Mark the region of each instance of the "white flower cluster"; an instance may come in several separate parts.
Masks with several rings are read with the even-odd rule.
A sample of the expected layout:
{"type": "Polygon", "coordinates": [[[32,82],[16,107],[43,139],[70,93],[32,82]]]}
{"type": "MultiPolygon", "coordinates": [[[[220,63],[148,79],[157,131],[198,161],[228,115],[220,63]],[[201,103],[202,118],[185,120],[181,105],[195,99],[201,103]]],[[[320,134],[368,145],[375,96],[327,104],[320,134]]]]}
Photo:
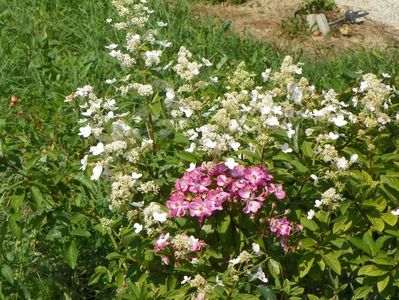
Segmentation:
{"type": "Polygon", "coordinates": [[[342,200],[342,196],[338,193],[337,192],[335,188],[330,188],[324,192],[321,196],[321,200],[316,200],[314,205],[316,208],[320,208],[325,207],[325,208],[334,210],[338,208],[340,203],[342,200]]]}

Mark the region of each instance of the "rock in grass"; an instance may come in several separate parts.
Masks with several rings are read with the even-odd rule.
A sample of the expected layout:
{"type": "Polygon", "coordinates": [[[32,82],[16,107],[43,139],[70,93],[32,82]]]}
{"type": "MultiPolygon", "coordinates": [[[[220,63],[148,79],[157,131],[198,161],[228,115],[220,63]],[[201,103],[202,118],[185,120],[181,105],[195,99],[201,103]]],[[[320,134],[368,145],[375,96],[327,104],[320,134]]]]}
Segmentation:
{"type": "Polygon", "coordinates": [[[331,30],[326,17],[324,13],[320,14],[317,14],[316,16],[317,24],[319,28],[320,32],[322,32],[323,36],[325,36],[330,33],[331,30]]]}
{"type": "Polygon", "coordinates": [[[318,28],[316,14],[310,14],[306,15],[306,20],[308,25],[309,31],[313,33],[314,32],[319,29],[318,28]]]}

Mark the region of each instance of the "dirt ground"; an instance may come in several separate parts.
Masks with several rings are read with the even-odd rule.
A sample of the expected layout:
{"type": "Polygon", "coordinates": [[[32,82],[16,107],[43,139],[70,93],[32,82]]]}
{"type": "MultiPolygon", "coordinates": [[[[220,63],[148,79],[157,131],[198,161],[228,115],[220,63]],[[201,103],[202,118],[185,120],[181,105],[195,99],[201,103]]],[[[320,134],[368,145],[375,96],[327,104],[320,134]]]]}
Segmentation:
{"type": "MultiPolygon", "coordinates": [[[[192,8],[196,14],[201,17],[211,16],[222,22],[231,22],[232,29],[240,34],[249,33],[252,38],[264,41],[270,41],[276,44],[280,49],[291,51],[296,51],[301,49],[306,53],[332,53],[341,52],[346,49],[351,49],[359,47],[376,48],[382,49],[394,45],[399,47],[399,26],[396,28],[390,24],[384,24],[369,17],[362,24],[348,25],[342,30],[341,25],[332,27],[332,34],[326,37],[316,34],[309,34],[304,31],[297,30],[292,26],[287,26],[287,20],[294,17],[296,11],[301,7],[302,0],[250,0],[244,4],[238,5],[225,4],[215,5],[196,5],[192,8]],[[282,23],[286,24],[285,29],[283,29],[282,23]],[[287,29],[291,34],[287,33],[287,29]]],[[[346,0],[347,6],[339,6],[335,11],[328,14],[327,16],[330,21],[337,19],[345,12],[351,2],[357,0],[346,0]]],[[[393,1],[391,0],[377,0],[380,1],[393,1]]]]}

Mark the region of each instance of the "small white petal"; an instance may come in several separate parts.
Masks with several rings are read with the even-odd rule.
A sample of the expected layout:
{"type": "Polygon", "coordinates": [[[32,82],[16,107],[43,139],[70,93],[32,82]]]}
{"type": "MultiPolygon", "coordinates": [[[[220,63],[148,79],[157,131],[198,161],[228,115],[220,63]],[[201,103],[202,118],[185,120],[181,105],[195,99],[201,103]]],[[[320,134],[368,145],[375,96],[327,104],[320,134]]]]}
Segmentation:
{"type": "Polygon", "coordinates": [[[104,149],[104,144],[101,142],[100,142],[95,146],[90,147],[90,152],[95,156],[96,156],[104,152],[105,148],[104,149]]]}
{"type": "Polygon", "coordinates": [[[337,115],[336,117],[332,118],[332,120],[336,126],[341,127],[346,125],[347,123],[347,122],[342,114],[337,115]]]}
{"type": "Polygon", "coordinates": [[[93,173],[91,177],[91,180],[98,180],[101,175],[101,174],[103,170],[103,168],[101,164],[97,163],[93,169],[93,173]]]}
{"type": "Polygon", "coordinates": [[[134,232],[136,233],[140,233],[142,231],[143,227],[141,224],[137,223],[136,223],[132,226],[135,228],[134,232]]]}
{"type": "Polygon", "coordinates": [[[84,159],[81,159],[81,166],[79,170],[84,170],[82,171],[86,170],[86,169],[88,162],[88,155],[86,155],[82,158],[84,159]]]}
{"type": "Polygon", "coordinates": [[[194,163],[190,163],[190,167],[187,169],[186,170],[187,172],[191,172],[191,171],[195,170],[196,166],[196,164],[194,163]]]}
{"type": "Polygon", "coordinates": [[[79,132],[80,131],[78,135],[82,136],[86,138],[90,136],[92,132],[92,129],[90,125],[87,125],[87,126],[79,128],[79,132]]]}
{"type": "Polygon", "coordinates": [[[190,281],[191,279],[191,277],[185,276],[184,277],[184,278],[181,282],[181,284],[184,284],[190,281]]]}
{"type": "Polygon", "coordinates": [[[292,147],[291,149],[287,143],[286,143],[282,145],[281,144],[280,149],[281,149],[283,153],[291,153],[293,151],[292,147]]]}
{"type": "Polygon", "coordinates": [[[110,50],[113,50],[117,48],[119,46],[116,44],[111,44],[107,46],[104,47],[110,50]]]}
{"type": "Polygon", "coordinates": [[[339,138],[339,134],[333,133],[334,132],[329,132],[329,136],[328,134],[330,140],[337,140],[339,138]]]}
{"type": "Polygon", "coordinates": [[[105,83],[110,85],[116,82],[118,80],[115,78],[111,79],[109,79],[105,80],[105,83]]]}
{"type": "Polygon", "coordinates": [[[193,153],[196,147],[196,144],[195,143],[191,143],[189,148],[185,149],[186,152],[193,153]]]}
{"type": "Polygon", "coordinates": [[[162,223],[166,221],[167,219],[167,213],[162,213],[154,212],[153,215],[154,220],[162,223]]]}
{"type": "Polygon", "coordinates": [[[357,161],[358,159],[358,154],[354,154],[350,157],[350,161],[353,163],[357,161]]]}
{"type": "Polygon", "coordinates": [[[131,174],[131,175],[134,180],[136,180],[142,177],[142,174],[134,172],[131,174]]]}
{"type": "Polygon", "coordinates": [[[193,112],[194,111],[188,108],[186,108],[180,107],[179,110],[184,113],[187,118],[190,118],[192,116],[193,112]]]}
{"type": "Polygon", "coordinates": [[[157,26],[161,27],[165,27],[169,24],[162,22],[157,22],[157,26]]]}
{"type": "Polygon", "coordinates": [[[316,212],[312,209],[308,211],[307,215],[307,219],[313,219],[315,213],[316,212]]]}
{"type": "Polygon", "coordinates": [[[392,214],[396,216],[399,216],[399,208],[398,208],[395,210],[391,211],[392,214]]]}
{"type": "Polygon", "coordinates": [[[225,165],[231,170],[235,168],[235,167],[239,165],[239,164],[235,162],[234,158],[227,158],[225,161],[225,165]]]}
{"type": "Polygon", "coordinates": [[[202,58],[202,61],[206,67],[209,67],[213,65],[208,59],[202,58]]]}

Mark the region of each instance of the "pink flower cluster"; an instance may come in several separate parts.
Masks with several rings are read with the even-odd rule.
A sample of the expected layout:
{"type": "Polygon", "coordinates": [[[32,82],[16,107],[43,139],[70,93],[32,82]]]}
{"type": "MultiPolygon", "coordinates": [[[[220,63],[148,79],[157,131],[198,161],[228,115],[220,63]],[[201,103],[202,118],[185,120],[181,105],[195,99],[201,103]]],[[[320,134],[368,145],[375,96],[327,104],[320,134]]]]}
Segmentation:
{"type": "Polygon", "coordinates": [[[288,244],[289,238],[292,233],[298,231],[302,231],[303,227],[299,224],[294,224],[288,221],[286,217],[281,217],[283,218],[271,218],[269,222],[269,227],[271,232],[275,233],[275,234],[279,240],[281,245],[287,253],[292,247],[291,248],[288,244]]]}
{"type": "Polygon", "coordinates": [[[224,163],[205,163],[191,171],[186,171],[182,178],[178,179],[175,184],[176,191],[174,191],[167,202],[170,217],[184,217],[188,211],[191,217],[197,217],[200,222],[206,217],[210,216],[216,211],[220,211],[224,202],[229,201],[241,203],[244,205],[243,212],[247,214],[255,214],[262,207],[263,203],[270,194],[274,194],[276,198],[280,200],[285,198],[285,193],[282,188],[282,185],[277,185],[272,182],[273,178],[264,167],[246,167],[238,165],[231,169],[224,163]]]}
{"type": "Polygon", "coordinates": [[[292,228],[292,227],[289,221],[284,217],[285,218],[274,218],[270,219],[269,224],[271,232],[275,233],[277,237],[285,237],[290,235],[292,228]]]}

